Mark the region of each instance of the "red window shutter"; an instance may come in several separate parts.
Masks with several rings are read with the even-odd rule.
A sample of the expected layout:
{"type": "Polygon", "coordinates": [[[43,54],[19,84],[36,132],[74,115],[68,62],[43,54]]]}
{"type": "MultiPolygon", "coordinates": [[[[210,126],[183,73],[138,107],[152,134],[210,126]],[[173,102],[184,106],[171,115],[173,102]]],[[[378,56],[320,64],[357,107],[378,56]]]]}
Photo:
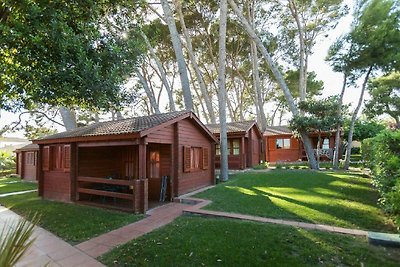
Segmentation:
{"type": "Polygon", "coordinates": [[[70,145],[64,145],[64,154],[63,161],[64,171],[66,172],[70,171],[70,164],[71,158],[70,145]]]}
{"type": "Polygon", "coordinates": [[[294,149],[299,149],[299,139],[295,138],[291,138],[291,148],[294,149]]]}
{"type": "Polygon", "coordinates": [[[183,149],[184,149],[183,154],[183,172],[190,172],[191,162],[191,147],[189,146],[184,146],[183,149]]]}
{"type": "Polygon", "coordinates": [[[50,147],[48,146],[44,146],[42,152],[43,152],[42,161],[42,170],[45,171],[49,171],[50,169],[50,147]]]}
{"type": "Polygon", "coordinates": [[[270,151],[275,150],[276,150],[276,138],[268,138],[268,147],[270,151]]]}
{"type": "Polygon", "coordinates": [[[209,149],[207,148],[203,148],[202,151],[202,168],[203,170],[207,170],[209,167],[209,149]]]}

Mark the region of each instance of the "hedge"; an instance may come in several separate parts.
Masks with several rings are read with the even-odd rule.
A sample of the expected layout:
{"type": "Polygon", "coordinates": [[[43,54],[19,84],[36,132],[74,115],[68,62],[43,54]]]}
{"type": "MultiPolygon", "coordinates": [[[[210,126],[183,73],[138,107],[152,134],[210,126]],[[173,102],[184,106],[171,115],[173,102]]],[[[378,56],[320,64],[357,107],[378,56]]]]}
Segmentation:
{"type": "Polygon", "coordinates": [[[400,130],[394,131],[385,131],[373,138],[365,139],[362,144],[362,154],[363,158],[366,162],[367,167],[371,169],[373,176],[374,184],[377,188],[381,197],[380,202],[386,211],[397,216],[400,216],[400,130]]]}

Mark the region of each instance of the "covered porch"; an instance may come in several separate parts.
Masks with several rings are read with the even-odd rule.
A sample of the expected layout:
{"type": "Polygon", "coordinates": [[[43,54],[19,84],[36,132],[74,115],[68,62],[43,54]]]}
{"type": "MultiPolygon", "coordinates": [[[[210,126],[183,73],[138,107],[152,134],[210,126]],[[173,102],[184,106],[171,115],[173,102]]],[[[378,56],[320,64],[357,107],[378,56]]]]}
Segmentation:
{"type": "Polygon", "coordinates": [[[108,208],[117,209],[130,212],[145,212],[149,207],[153,207],[160,204],[165,200],[171,199],[171,151],[171,145],[163,144],[147,143],[144,138],[133,141],[119,141],[103,143],[77,143],[75,154],[76,169],[72,187],[72,194],[76,202],[91,205],[108,208]],[[165,183],[163,187],[164,191],[161,190],[163,181],[165,183]]]}
{"type": "MultiPolygon", "coordinates": [[[[318,135],[314,134],[310,135],[311,142],[314,149],[314,155],[317,156],[317,147],[320,160],[323,161],[329,161],[333,159],[335,143],[335,135],[333,134],[329,134],[323,133],[321,137],[321,142],[319,148],[318,145],[318,135]]],[[[307,157],[305,152],[303,142],[301,147],[302,151],[302,159],[307,161],[307,157]]]]}

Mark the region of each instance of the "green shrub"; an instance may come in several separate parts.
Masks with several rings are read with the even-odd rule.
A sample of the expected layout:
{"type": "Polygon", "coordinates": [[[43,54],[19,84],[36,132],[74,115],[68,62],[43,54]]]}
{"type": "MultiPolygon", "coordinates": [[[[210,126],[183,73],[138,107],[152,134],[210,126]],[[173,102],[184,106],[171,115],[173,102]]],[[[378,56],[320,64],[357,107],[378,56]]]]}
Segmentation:
{"type": "Polygon", "coordinates": [[[269,164],[268,162],[264,162],[262,163],[258,164],[260,165],[253,166],[253,169],[258,170],[264,169],[268,169],[269,168],[269,164]]]}
{"type": "Polygon", "coordinates": [[[380,201],[386,211],[395,215],[400,213],[400,130],[394,131],[385,131],[380,134],[371,140],[367,141],[367,145],[363,145],[363,152],[368,163],[367,164],[371,169],[373,174],[374,184],[377,188],[381,196],[380,201]]]}
{"type": "Polygon", "coordinates": [[[277,164],[275,165],[276,169],[282,169],[283,166],[281,164],[277,164]]]}
{"type": "Polygon", "coordinates": [[[13,154],[13,153],[5,151],[0,151],[0,171],[6,171],[15,169],[16,166],[15,157],[13,154]]]}
{"type": "Polygon", "coordinates": [[[374,156],[373,149],[374,151],[373,147],[375,139],[376,138],[367,138],[362,141],[361,147],[361,151],[362,159],[365,163],[366,167],[372,168],[373,164],[373,154],[374,156]]]}

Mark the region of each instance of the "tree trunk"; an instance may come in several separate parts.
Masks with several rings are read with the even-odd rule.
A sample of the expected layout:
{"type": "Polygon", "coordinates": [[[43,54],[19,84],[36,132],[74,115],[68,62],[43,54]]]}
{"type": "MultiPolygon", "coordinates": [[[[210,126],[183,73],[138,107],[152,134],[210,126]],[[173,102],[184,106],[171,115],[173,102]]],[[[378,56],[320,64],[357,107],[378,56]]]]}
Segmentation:
{"type": "Polygon", "coordinates": [[[199,99],[199,101],[204,100],[209,116],[211,123],[216,123],[216,118],[215,114],[209,94],[204,81],[203,76],[198,65],[195,57],[191,39],[185,23],[184,18],[182,11],[181,4],[181,0],[175,0],[175,5],[180,22],[182,29],[182,31],[186,41],[186,46],[190,61],[194,71],[199,84],[200,89],[203,99],[199,99]]]}
{"type": "MultiPolygon", "coordinates": [[[[265,131],[267,126],[266,118],[264,108],[264,102],[262,98],[261,87],[261,83],[260,79],[259,70],[258,53],[256,44],[254,40],[250,39],[251,48],[252,70],[255,95],[257,101],[255,102],[258,106],[256,109],[258,113],[258,122],[260,123],[262,131],[265,131]]],[[[248,5],[249,13],[249,20],[254,30],[255,29],[254,12],[254,0],[253,1],[249,1],[248,5]]]]}
{"type": "Polygon", "coordinates": [[[150,104],[152,108],[156,114],[160,114],[159,106],[158,105],[154,95],[148,85],[146,80],[140,72],[139,70],[136,70],[136,75],[138,76],[139,80],[142,85],[149,100],[150,104]]]}
{"type": "Polygon", "coordinates": [[[353,137],[354,127],[357,116],[362,104],[365,91],[368,80],[373,68],[372,65],[368,70],[365,77],[364,81],[362,85],[361,91],[359,99],[358,104],[352,116],[349,132],[348,136],[345,159],[344,169],[347,170],[349,169],[351,152],[353,137]]]}
{"type": "Polygon", "coordinates": [[[170,111],[175,111],[176,109],[174,100],[172,90],[168,81],[166,72],[165,71],[160,59],[159,58],[156,54],[153,47],[151,45],[146,35],[141,31],[140,33],[144,40],[148,48],[150,53],[154,60],[156,64],[160,74],[161,80],[166,89],[168,95],[170,111]]]}
{"type": "MultiPolygon", "coordinates": [[[[334,170],[338,170],[339,168],[339,154],[340,138],[341,128],[342,126],[339,122],[336,128],[335,139],[335,144],[333,162],[333,168],[334,170]]],[[[343,86],[342,87],[341,93],[339,98],[339,102],[338,113],[339,119],[342,115],[341,113],[342,111],[342,107],[343,99],[346,87],[347,79],[347,74],[344,74],[343,86]]]]}
{"type": "MultiPolygon", "coordinates": [[[[237,6],[234,0],[228,0],[231,7],[235,13],[238,17],[243,27],[251,38],[257,44],[258,48],[265,59],[275,78],[279,86],[284,94],[290,110],[294,117],[299,115],[299,111],[296,106],[292,95],[291,94],[289,89],[286,84],[282,75],[277,67],[273,61],[271,56],[261,40],[256,34],[243,15],[237,6]]],[[[313,169],[318,169],[316,158],[314,154],[310,139],[308,135],[307,131],[300,131],[305,150],[307,154],[310,166],[313,169]]]]}
{"type": "Polygon", "coordinates": [[[320,154],[321,138],[321,131],[318,131],[318,138],[316,151],[316,155],[318,167],[319,169],[320,163],[320,154]]]}
{"type": "Polygon", "coordinates": [[[226,41],[227,19],[227,0],[220,0],[220,14],[219,37],[219,67],[218,76],[219,94],[218,92],[219,100],[219,109],[220,131],[220,146],[221,150],[220,155],[220,177],[221,181],[228,181],[228,150],[227,143],[226,108],[226,91],[225,87],[226,57],[226,41]]]}
{"type": "Polygon", "coordinates": [[[117,111],[116,114],[117,120],[121,120],[125,118],[123,117],[121,111],[117,111]]]}
{"type": "Polygon", "coordinates": [[[304,30],[302,25],[300,19],[297,8],[293,0],[289,0],[289,8],[292,15],[295,20],[298,31],[300,48],[299,49],[299,89],[300,101],[305,101],[306,97],[306,88],[307,84],[306,75],[307,71],[305,61],[305,56],[306,52],[304,36],[304,30]]]}
{"type": "Polygon", "coordinates": [[[173,15],[167,0],[160,0],[164,14],[165,19],[168,25],[169,30],[178,65],[181,82],[182,89],[184,101],[186,110],[193,110],[193,104],[192,97],[190,89],[190,85],[187,70],[187,68],[184,57],[182,47],[177,29],[175,23],[173,15]]]}
{"type": "Polygon", "coordinates": [[[77,125],[76,116],[75,112],[66,107],[60,107],[59,109],[62,119],[64,126],[67,131],[70,130],[77,128],[77,125]]]}

